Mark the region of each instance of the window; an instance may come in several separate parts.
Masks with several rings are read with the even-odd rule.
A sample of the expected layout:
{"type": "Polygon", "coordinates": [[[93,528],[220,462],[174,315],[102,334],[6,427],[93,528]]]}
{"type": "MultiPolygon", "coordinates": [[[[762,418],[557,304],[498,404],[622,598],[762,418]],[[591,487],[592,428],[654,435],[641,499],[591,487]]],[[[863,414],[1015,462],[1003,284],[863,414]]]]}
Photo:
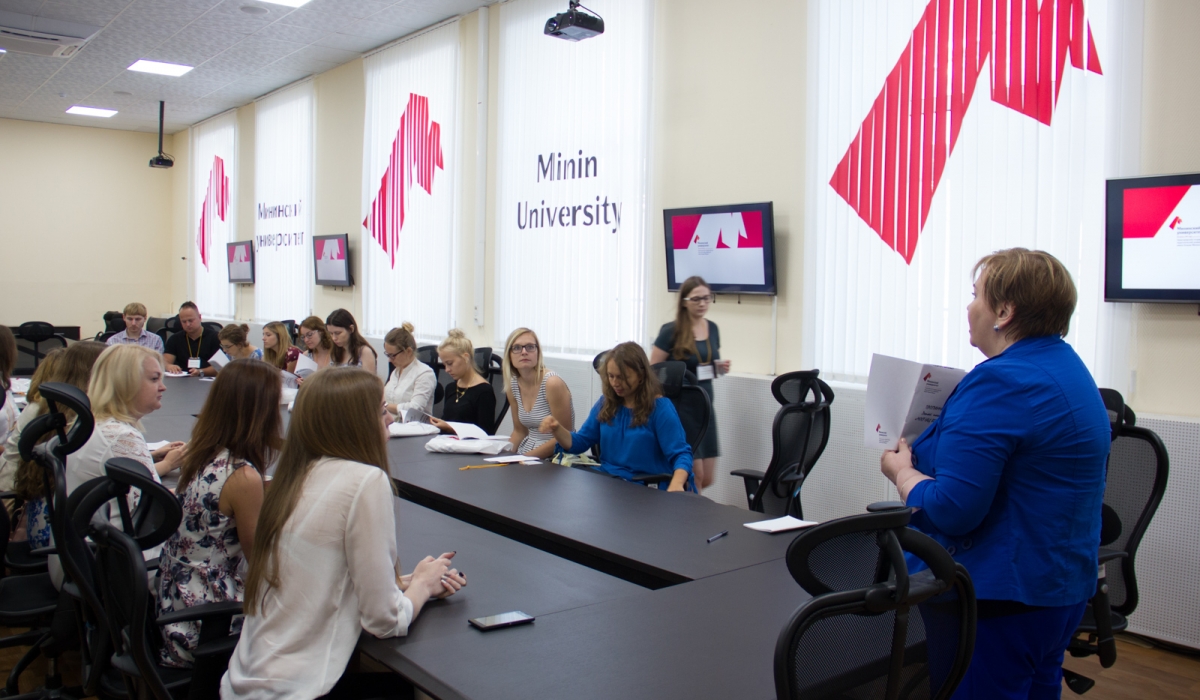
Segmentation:
{"type": "Polygon", "coordinates": [[[237,135],[235,113],[230,111],[191,127],[192,155],[190,244],[191,297],[203,314],[220,318],[234,318],[234,300],[226,262],[226,243],[236,240],[237,135]]]}

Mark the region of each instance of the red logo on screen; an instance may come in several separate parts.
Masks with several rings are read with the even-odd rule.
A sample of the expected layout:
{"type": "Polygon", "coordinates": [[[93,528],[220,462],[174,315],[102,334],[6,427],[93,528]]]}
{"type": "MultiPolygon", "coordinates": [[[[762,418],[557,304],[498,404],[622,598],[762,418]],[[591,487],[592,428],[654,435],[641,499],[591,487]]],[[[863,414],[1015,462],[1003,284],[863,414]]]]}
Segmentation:
{"type": "Polygon", "coordinates": [[[408,104],[400,120],[387,168],[382,178],[380,188],[363,225],[380,244],[385,253],[390,253],[393,270],[401,231],[405,222],[407,193],[415,180],[426,192],[432,194],[434,168],[443,169],[443,154],[440,144],[440,124],[429,119],[428,98],[410,92],[408,104]]]}
{"type": "Polygon", "coordinates": [[[1169,226],[1173,231],[1177,225],[1182,222],[1181,217],[1176,216],[1172,221],[1169,226]]]}
{"type": "Polygon", "coordinates": [[[931,0],[904,50],[835,171],[829,184],[887,244],[911,264],[921,229],[925,225],[933,196],[960,132],[963,118],[986,60],[991,59],[991,99],[1050,126],[1068,56],[1072,67],[1102,74],[1090,25],[1085,19],[1083,0],[1043,0],[1038,10],[1034,0],[1005,2],[998,0],[931,0]]]}
{"type": "Polygon", "coordinates": [[[197,243],[202,263],[207,271],[209,264],[209,253],[211,245],[211,215],[216,214],[221,221],[225,221],[229,197],[229,179],[224,172],[224,161],[218,156],[214,156],[213,166],[210,171],[207,189],[202,206],[197,239],[197,243]]]}

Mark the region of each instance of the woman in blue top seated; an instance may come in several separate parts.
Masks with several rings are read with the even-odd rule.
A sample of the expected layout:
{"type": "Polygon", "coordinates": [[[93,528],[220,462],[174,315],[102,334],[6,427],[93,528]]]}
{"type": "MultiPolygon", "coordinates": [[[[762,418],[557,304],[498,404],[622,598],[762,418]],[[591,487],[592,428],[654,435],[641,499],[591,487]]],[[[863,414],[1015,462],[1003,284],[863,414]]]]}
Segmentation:
{"type": "Polygon", "coordinates": [[[1064,340],[1077,297],[1070,275],[1059,261],[1047,253],[1016,248],[987,255],[976,264],[975,298],[967,307],[970,342],[988,358],[967,374],[948,399],[939,418],[910,447],[902,440],[897,451],[883,453],[882,470],[914,512],[912,525],[936,538],[972,575],[978,600],[979,622],[973,659],[954,698],[1059,698],[1061,693],[1061,666],[1065,650],[1096,587],[1101,509],[1110,439],[1109,419],[1094,380],[1074,350],[1064,340]]]}
{"type": "Polygon", "coordinates": [[[569,432],[552,416],[545,417],[539,427],[539,432],[552,434],[566,452],[579,454],[599,443],[601,456],[601,470],[625,480],[640,474],[672,474],[667,491],[694,490],[692,483],[692,454],[682,425],[672,403],[662,396],[661,385],[652,371],[644,350],[637,343],[627,342],[614,347],[604,356],[604,369],[601,373],[603,396],[593,407],[587,419],[578,432],[569,432]]]}

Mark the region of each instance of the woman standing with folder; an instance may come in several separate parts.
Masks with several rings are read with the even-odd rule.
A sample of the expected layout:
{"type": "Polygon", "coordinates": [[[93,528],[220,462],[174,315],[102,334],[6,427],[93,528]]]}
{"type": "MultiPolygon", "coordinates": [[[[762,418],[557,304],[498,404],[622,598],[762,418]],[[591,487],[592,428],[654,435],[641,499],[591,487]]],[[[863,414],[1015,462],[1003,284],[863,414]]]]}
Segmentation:
{"type": "Polygon", "coordinates": [[[978,599],[979,622],[972,662],[953,698],[1059,698],[1061,691],[1061,667],[1065,649],[1095,592],[1101,510],[1110,440],[1109,418],[1093,378],[1073,349],[1064,340],[1076,302],[1076,289],[1065,267],[1050,254],[1016,247],[983,257],[976,265],[975,299],[967,306],[970,342],[988,358],[963,377],[937,419],[909,446],[902,439],[897,451],[883,453],[881,467],[913,512],[912,526],[933,536],[971,573],[978,599]]]}
{"type": "MultiPolygon", "coordinates": [[[[713,378],[729,371],[730,360],[720,360],[720,335],[718,325],[706,318],[707,311],[715,297],[704,279],[698,276],[692,276],[685,280],[680,287],[675,321],[662,325],[651,352],[650,363],[656,364],[669,360],[685,361],[688,370],[694,374],[711,401],[713,397],[713,378]]],[[[715,478],[716,458],[720,455],[715,412],[713,412],[705,435],[694,456],[693,471],[697,490],[711,486],[715,478]]]]}

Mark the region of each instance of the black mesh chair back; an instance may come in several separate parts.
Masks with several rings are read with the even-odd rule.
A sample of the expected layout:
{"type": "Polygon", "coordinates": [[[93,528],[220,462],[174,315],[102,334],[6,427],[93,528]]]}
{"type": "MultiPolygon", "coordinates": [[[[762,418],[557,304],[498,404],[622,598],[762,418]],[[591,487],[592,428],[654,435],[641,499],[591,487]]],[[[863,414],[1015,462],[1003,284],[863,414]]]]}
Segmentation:
{"type": "Polygon", "coordinates": [[[126,329],[126,325],[121,311],[109,311],[104,313],[103,318],[105,325],[105,332],[117,333],[126,329]]]}
{"type": "Polygon", "coordinates": [[[771,387],[772,395],[782,405],[820,399],[823,395],[828,403],[833,401],[833,390],[823,381],[819,379],[819,370],[815,370],[789,372],[778,376],[773,380],[771,387]]]}
{"type": "Polygon", "coordinates": [[[183,331],[178,315],[165,319],[162,327],[155,332],[162,339],[164,343],[168,340],[170,336],[183,331]]]}
{"type": "Polygon", "coordinates": [[[482,377],[490,383],[495,397],[496,410],[493,428],[489,433],[494,433],[506,416],[509,408],[507,398],[507,388],[504,382],[502,360],[500,356],[493,353],[493,349],[489,347],[475,348],[475,364],[482,377]]]}
{"type": "Polygon", "coordinates": [[[224,325],[218,322],[212,321],[203,321],[202,325],[205,329],[209,329],[215,332],[219,333],[223,329],[224,325]]]}
{"type": "Polygon", "coordinates": [[[434,370],[435,378],[435,386],[433,414],[441,418],[445,391],[445,387],[448,382],[452,381],[444,371],[444,367],[439,358],[436,345],[425,345],[417,348],[417,359],[434,370]]]}
{"type": "Polygon", "coordinates": [[[712,410],[710,397],[699,385],[694,374],[686,369],[686,364],[681,361],[670,360],[653,365],[652,369],[662,384],[664,397],[668,398],[676,409],[693,453],[697,451],[706,434],[711,422],[712,410]]]}
{"type": "Polygon", "coordinates": [[[155,317],[151,316],[146,319],[145,327],[145,331],[152,333],[158,334],[158,331],[164,328],[168,319],[164,317],[155,317]]]}
{"type": "Polygon", "coordinates": [[[602,375],[603,371],[601,366],[607,353],[607,350],[596,355],[593,360],[592,363],[594,369],[597,373],[602,375]]]}
{"type": "Polygon", "coordinates": [[[36,321],[21,323],[14,335],[16,339],[25,341],[33,346],[31,350],[24,348],[19,349],[33,356],[33,366],[35,370],[40,361],[45,355],[40,348],[42,343],[50,342],[65,348],[68,344],[66,339],[60,334],[56,333],[51,323],[36,321]]]}
{"type": "Polygon", "coordinates": [[[777,698],[835,698],[938,699],[950,697],[966,670],[973,652],[976,620],[974,591],[969,574],[930,538],[906,527],[911,510],[901,509],[839,519],[804,531],[788,548],[787,565],[799,584],[815,597],[798,608],[781,632],[775,649],[775,677],[777,698]],[[910,554],[923,563],[924,569],[913,574],[904,555],[910,554]]]}
{"type": "Polygon", "coordinates": [[[1134,565],[1137,550],[1143,537],[1163,498],[1169,474],[1169,459],[1165,446],[1157,434],[1146,428],[1122,424],[1117,428],[1109,457],[1104,502],[1118,518],[1119,535],[1104,547],[1127,553],[1118,566],[1108,566],[1106,570],[1109,598],[1113,611],[1125,616],[1133,612],[1138,603],[1138,590],[1134,565]]]}
{"type": "Polygon", "coordinates": [[[299,329],[294,319],[288,319],[278,322],[285,326],[289,334],[290,340],[293,345],[299,345],[299,329]]]}

